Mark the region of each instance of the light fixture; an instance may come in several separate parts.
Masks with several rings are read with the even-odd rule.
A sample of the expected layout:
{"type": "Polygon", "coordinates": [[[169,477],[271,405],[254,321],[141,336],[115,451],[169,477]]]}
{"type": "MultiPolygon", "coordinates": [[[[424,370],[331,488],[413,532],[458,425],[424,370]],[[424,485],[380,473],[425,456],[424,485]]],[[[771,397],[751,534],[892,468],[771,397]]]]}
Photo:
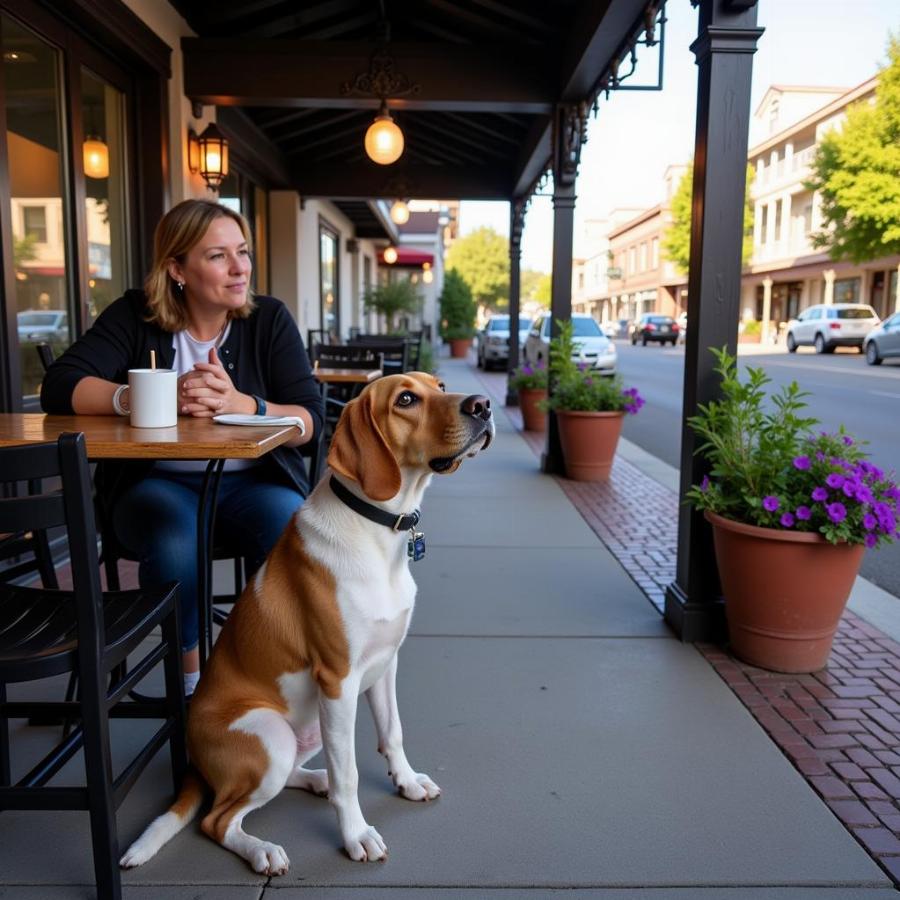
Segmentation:
{"type": "Polygon", "coordinates": [[[389,165],[399,159],[403,152],[404,146],[404,139],[402,131],[394,122],[389,112],[386,101],[382,101],[379,113],[367,130],[364,142],[366,153],[374,162],[380,165],[389,165]]]}
{"type": "Polygon", "coordinates": [[[109,177],[109,153],[108,146],[98,138],[90,135],[83,145],[83,164],[85,175],[95,179],[103,179],[109,177]]]}
{"type": "Polygon", "coordinates": [[[393,222],[398,225],[405,225],[409,220],[410,214],[409,205],[404,201],[399,199],[394,202],[390,208],[390,217],[393,222]]]}
{"type": "Polygon", "coordinates": [[[429,268],[425,268],[422,274],[422,279],[423,283],[427,284],[431,284],[433,281],[433,273],[429,268]]]}
{"type": "Polygon", "coordinates": [[[427,271],[431,269],[432,264],[430,262],[426,261],[422,264],[423,270],[427,271]]]}
{"type": "Polygon", "coordinates": [[[215,124],[211,122],[198,138],[193,132],[189,132],[188,157],[189,168],[192,173],[199,173],[204,179],[210,189],[217,190],[219,185],[228,173],[229,156],[228,141],[221,133],[215,124]]]}
{"type": "Polygon", "coordinates": [[[398,253],[396,248],[392,246],[388,246],[383,252],[384,261],[388,264],[393,264],[397,262],[398,258],[398,253]]]}
{"type": "Polygon", "coordinates": [[[410,281],[413,285],[418,283],[418,275],[417,273],[413,273],[410,277],[410,281]]]}

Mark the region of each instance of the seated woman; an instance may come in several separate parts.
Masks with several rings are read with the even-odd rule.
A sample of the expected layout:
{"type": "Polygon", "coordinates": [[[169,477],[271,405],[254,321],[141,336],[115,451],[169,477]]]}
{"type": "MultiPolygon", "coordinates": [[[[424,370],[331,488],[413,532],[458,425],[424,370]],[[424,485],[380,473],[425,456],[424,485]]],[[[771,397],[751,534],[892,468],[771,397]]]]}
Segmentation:
{"type": "MultiPolygon", "coordinates": [[[[280,300],[250,294],[251,237],[246,219],[228,208],[206,200],[187,200],[174,207],[160,220],[155,233],[153,266],[142,290],[129,290],[101,314],[94,325],[49,368],[42,385],[41,405],[48,414],[129,415],[128,369],[148,367],[152,349],[160,366],[178,370],[178,399],[180,416],[209,417],[224,413],[291,415],[302,418],[306,430],[257,461],[227,461],[218,494],[216,534],[239,548],[254,570],[261,563],[310,489],[300,449],[322,427],[322,401],[297,326],[280,300]]],[[[141,584],[179,580],[186,694],[191,694],[199,678],[198,589],[196,554],[197,515],[206,462],[102,462],[95,477],[101,511],[123,546],[138,557],[141,584]]]]}

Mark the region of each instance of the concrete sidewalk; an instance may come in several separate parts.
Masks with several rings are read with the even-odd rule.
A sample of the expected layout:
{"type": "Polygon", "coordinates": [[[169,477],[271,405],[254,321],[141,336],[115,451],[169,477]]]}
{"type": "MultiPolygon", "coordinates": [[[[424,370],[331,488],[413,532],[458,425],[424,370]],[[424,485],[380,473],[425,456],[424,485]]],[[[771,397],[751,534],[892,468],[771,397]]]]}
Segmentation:
{"type": "MultiPolygon", "coordinates": [[[[422,512],[429,553],[414,569],[420,592],[411,633],[400,655],[399,693],[408,756],[416,769],[428,772],[445,790],[439,801],[422,806],[393,794],[366,709],[360,711],[357,743],[362,810],[387,841],[390,857],[385,864],[352,864],[341,851],[335,816],[326,801],[290,790],[247,820],[253,833],[283,844],[292,862],[288,875],[272,880],[256,876],[242,861],[202,836],[195,822],[147,865],[124,875],[129,900],[290,898],[524,897],[679,898],[870,898],[895,896],[891,883],[790,764],[697,650],[674,639],[653,606],[596,537],[553,479],[540,475],[531,451],[499,408],[495,446],[451,476],[435,478],[422,512]]],[[[1,818],[0,897],[35,900],[90,896],[92,879],[86,814],[6,813],[1,818]]],[[[158,755],[120,810],[120,842],[127,844],[171,797],[165,754],[158,755]]],[[[481,392],[468,364],[444,360],[441,371],[451,391],[481,392]]],[[[19,728],[13,747],[39,744],[42,730],[19,728]]],[[[123,723],[121,742],[130,743],[135,723],[123,723]]]]}

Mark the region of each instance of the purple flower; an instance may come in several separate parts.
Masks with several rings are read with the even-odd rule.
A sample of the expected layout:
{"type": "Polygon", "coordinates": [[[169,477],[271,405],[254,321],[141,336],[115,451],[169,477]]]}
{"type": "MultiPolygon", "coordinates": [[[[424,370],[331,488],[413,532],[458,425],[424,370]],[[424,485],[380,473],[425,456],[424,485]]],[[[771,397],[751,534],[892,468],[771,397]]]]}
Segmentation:
{"type": "Polygon", "coordinates": [[[876,535],[872,533],[865,534],[864,543],[867,548],[872,548],[876,546],[878,539],[876,535]]]}
{"type": "Polygon", "coordinates": [[[811,512],[810,508],[804,505],[800,505],[795,512],[797,520],[808,521],[811,517],[811,512]]]}
{"type": "Polygon", "coordinates": [[[825,454],[821,451],[817,451],[815,455],[818,461],[823,461],[825,458],[825,454]]]}
{"type": "Polygon", "coordinates": [[[780,502],[777,496],[772,495],[768,495],[763,498],[762,505],[765,510],[769,512],[774,512],[779,508],[780,502]]]}
{"type": "Polygon", "coordinates": [[[851,446],[855,443],[854,442],[852,438],[846,435],[845,434],[842,438],[843,442],[846,446],[851,446]]]}
{"type": "Polygon", "coordinates": [[[855,496],[858,484],[850,479],[847,479],[842,486],[842,491],[846,497],[851,498],[855,496]]]}
{"type": "Polygon", "coordinates": [[[835,523],[839,523],[845,520],[847,513],[846,508],[841,502],[835,502],[828,505],[826,508],[827,513],[830,520],[835,523]]]}
{"type": "Polygon", "coordinates": [[[808,456],[802,455],[794,458],[793,463],[794,467],[799,470],[807,470],[811,467],[811,462],[808,456]]]}
{"type": "Polygon", "coordinates": [[[820,486],[815,488],[812,492],[811,496],[814,501],[821,502],[825,501],[827,499],[828,495],[826,488],[820,486]]]}
{"type": "Polygon", "coordinates": [[[710,484],[710,480],[708,476],[704,474],[700,487],[701,492],[705,493],[709,490],[710,484]]]}
{"type": "Polygon", "coordinates": [[[856,493],[855,495],[857,500],[862,503],[868,503],[872,502],[873,496],[871,491],[865,484],[859,484],[856,489],[856,493]]]}
{"type": "Polygon", "coordinates": [[[863,516],[863,524],[864,528],[868,531],[873,531],[878,523],[877,519],[872,513],[868,513],[863,516]]]}
{"type": "Polygon", "coordinates": [[[780,524],[785,528],[791,528],[795,524],[795,520],[794,515],[789,512],[785,512],[780,519],[780,524]]]}
{"type": "Polygon", "coordinates": [[[835,489],[840,488],[843,484],[846,477],[838,473],[830,473],[825,480],[827,486],[835,489]]]}

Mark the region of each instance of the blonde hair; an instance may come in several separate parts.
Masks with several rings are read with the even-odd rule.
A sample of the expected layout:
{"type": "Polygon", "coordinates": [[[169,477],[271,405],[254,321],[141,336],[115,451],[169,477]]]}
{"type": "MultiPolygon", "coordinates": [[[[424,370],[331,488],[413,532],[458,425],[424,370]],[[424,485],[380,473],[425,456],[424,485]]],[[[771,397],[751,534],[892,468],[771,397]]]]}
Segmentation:
{"type": "MultiPolygon", "coordinates": [[[[148,322],[154,322],[167,332],[177,332],[186,328],[188,323],[186,306],[183,291],[178,289],[167,269],[172,259],[182,264],[188,252],[203,238],[213,221],[222,217],[229,217],[237,223],[250,251],[252,251],[252,237],[247,220],[239,213],[223,205],[206,200],[190,199],[177,204],[162,217],[154,232],[154,262],[144,286],[150,312],[147,318],[148,322]]],[[[251,292],[248,288],[247,302],[241,308],[228,311],[228,319],[249,317],[255,306],[251,292]]]]}

